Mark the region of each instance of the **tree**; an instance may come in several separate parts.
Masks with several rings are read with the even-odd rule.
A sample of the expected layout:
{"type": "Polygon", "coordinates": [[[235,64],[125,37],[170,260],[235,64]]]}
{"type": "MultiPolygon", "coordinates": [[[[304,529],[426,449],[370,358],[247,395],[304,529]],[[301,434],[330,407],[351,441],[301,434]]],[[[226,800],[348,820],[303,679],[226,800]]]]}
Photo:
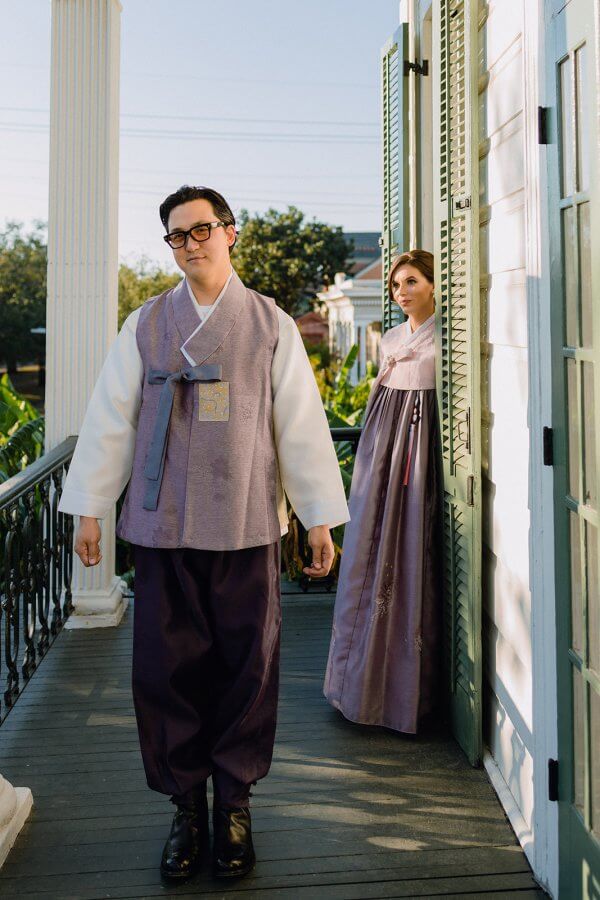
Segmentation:
{"type": "Polygon", "coordinates": [[[7,222],[5,230],[0,233],[0,361],[6,365],[9,372],[15,372],[19,361],[28,362],[36,356],[36,347],[30,332],[31,328],[45,326],[46,308],[46,287],[47,257],[45,227],[42,222],[35,222],[32,232],[26,235],[22,222],[7,222]]]}
{"type": "Polygon", "coordinates": [[[305,221],[304,214],[296,207],[290,205],[285,213],[270,209],[264,214],[251,215],[243,209],[240,216],[240,234],[232,256],[233,265],[244,282],[251,288],[275,299],[278,305],[291,315],[296,316],[310,308],[309,301],[322,286],[332,280],[336,272],[345,270],[352,247],[344,237],[340,227],[332,227],[316,220],[305,221]]]}
{"type": "Polygon", "coordinates": [[[147,257],[143,257],[133,266],[121,264],[119,268],[118,281],[118,324],[119,330],[129,314],[149,299],[176,285],[181,279],[181,273],[170,273],[160,268],[158,264],[152,263],[147,257]]]}

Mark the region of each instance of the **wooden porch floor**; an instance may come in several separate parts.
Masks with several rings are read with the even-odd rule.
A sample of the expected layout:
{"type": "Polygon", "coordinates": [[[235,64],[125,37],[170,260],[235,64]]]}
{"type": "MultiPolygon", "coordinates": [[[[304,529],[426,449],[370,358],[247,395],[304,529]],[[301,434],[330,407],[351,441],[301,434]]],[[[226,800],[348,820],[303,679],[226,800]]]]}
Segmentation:
{"type": "Polygon", "coordinates": [[[278,736],[272,773],[254,789],[253,823],[258,862],[255,873],[226,889],[206,873],[175,889],[162,886],[157,866],[172,814],[171,803],[146,788],[130,694],[131,610],[117,630],[63,631],[0,730],[0,772],[16,786],[30,786],[35,808],[0,874],[1,898],[132,898],[222,896],[239,890],[247,898],[318,900],[408,897],[543,897],[483,770],[472,770],[452,740],[441,734],[412,738],[351,725],[326,704],[320,692],[328,645],[332,597],[288,595],[284,597],[283,673],[278,736]]]}

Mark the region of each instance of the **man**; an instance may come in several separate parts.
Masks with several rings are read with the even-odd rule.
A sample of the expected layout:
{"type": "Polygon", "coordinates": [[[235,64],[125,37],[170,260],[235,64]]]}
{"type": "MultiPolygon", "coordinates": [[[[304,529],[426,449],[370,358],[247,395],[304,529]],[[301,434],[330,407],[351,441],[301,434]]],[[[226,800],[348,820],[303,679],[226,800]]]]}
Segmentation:
{"type": "Polygon", "coordinates": [[[161,871],[168,879],[185,880],[197,871],[208,841],[207,778],[213,783],[213,871],[222,878],[245,875],[254,866],[249,799],[251,785],[267,774],[272,758],[277,708],[280,620],[280,536],[288,529],[284,490],[308,533],[313,563],[303,571],[312,576],[326,576],[334,558],[329,529],[349,519],[339,468],[315,380],[295,322],[272,301],[245,287],[230,265],[230,252],[236,241],[235,219],[227,202],[214,189],[184,186],[164,200],[159,211],[175,261],[186,277],[176,287],[150,300],[129,316],[111,348],[90,401],[60,503],[61,511],[81,516],[74,547],[85,567],[101,560],[99,523],[130,481],[116,533],[134,545],[135,579],[133,694],[143,761],[149,787],[169,795],[177,808],[161,860],[161,871]]]}

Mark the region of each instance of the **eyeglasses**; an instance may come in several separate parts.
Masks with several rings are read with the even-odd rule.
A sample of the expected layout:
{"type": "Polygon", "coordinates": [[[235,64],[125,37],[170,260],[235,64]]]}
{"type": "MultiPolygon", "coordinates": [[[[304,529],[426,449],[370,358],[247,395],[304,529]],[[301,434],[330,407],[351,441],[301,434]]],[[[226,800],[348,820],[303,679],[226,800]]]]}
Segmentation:
{"type": "Polygon", "coordinates": [[[165,235],[163,238],[169,245],[173,249],[178,249],[187,245],[189,235],[197,242],[202,242],[210,239],[212,228],[227,227],[225,222],[215,221],[208,223],[203,223],[195,225],[189,230],[178,230],[165,235]]]}

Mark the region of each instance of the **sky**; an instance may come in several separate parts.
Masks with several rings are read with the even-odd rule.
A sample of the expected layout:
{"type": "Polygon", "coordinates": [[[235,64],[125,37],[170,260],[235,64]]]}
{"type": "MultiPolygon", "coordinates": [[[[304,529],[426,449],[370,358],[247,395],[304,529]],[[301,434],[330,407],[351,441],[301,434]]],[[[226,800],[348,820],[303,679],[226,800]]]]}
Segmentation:
{"type": "MultiPolygon", "coordinates": [[[[172,255],[164,243],[157,209],[163,198],[183,183],[208,185],[225,194],[236,216],[243,207],[254,213],[295,204],[308,216],[351,231],[380,231],[382,210],[379,70],[381,49],[398,24],[399,0],[278,0],[210,0],[123,0],[121,13],[119,252],[121,261],[134,263],[142,256],[172,269],[172,255]]],[[[11,219],[30,224],[48,218],[48,131],[50,92],[51,0],[0,0],[0,229],[11,219]]]]}

